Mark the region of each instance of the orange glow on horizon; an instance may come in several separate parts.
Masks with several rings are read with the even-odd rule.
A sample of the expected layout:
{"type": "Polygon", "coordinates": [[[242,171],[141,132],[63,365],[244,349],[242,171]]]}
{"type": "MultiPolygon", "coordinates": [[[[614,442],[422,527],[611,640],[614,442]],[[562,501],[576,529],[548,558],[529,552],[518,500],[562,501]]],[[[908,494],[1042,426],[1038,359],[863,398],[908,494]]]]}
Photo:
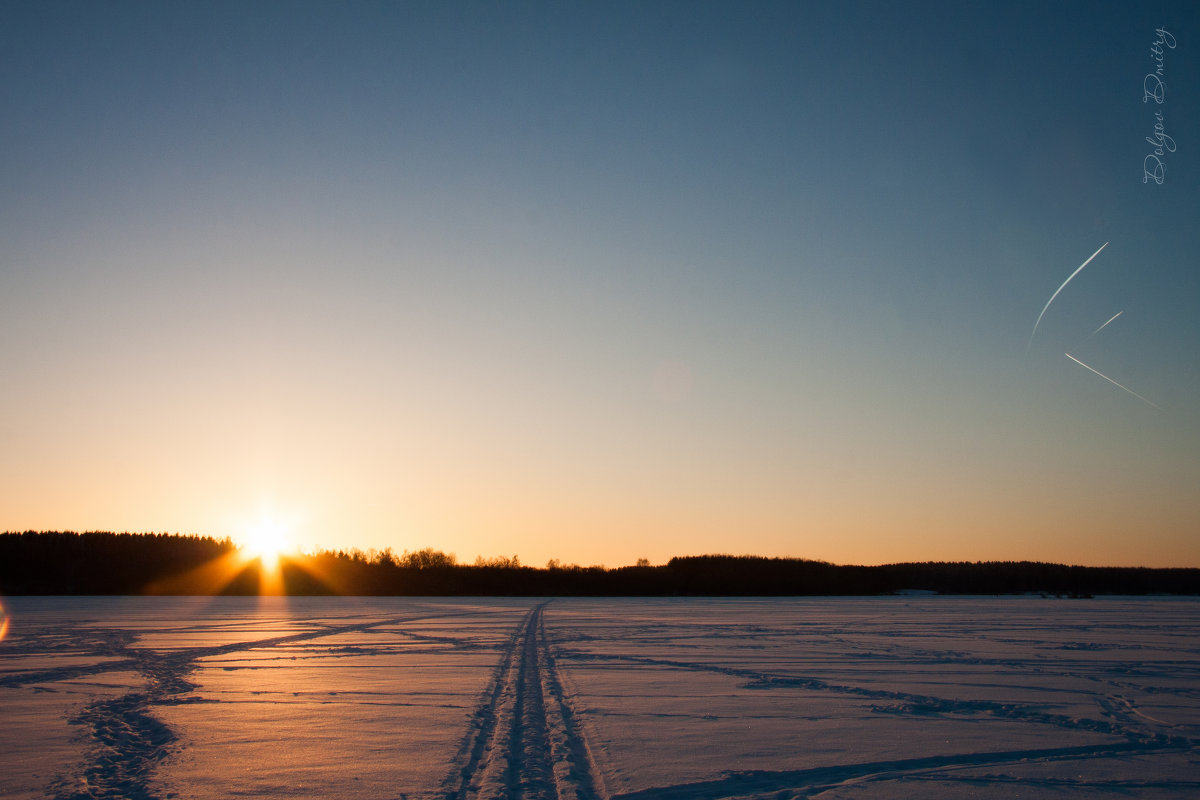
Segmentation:
{"type": "Polygon", "coordinates": [[[238,548],[183,574],[156,581],[145,588],[145,593],[155,595],[190,595],[207,596],[228,593],[232,586],[234,594],[287,595],[285,571],[302,573],[322,587],[338,593],[338,589],[321,571],[314,560],[304,555],[276,552],[273,559],[265,559],[262,554],[238,548]]]}

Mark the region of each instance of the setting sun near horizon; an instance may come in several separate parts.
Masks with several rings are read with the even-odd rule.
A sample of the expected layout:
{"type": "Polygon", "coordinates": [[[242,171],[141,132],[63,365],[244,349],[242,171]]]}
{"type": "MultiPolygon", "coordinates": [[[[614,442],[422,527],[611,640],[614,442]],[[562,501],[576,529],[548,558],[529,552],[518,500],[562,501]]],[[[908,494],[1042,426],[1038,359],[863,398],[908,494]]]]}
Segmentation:
{"type": "Polygon", "coordinates": [[[281,557],[295,551],[295,546],[290,537],[289,525],[272,518],[263,518],[248,528],[241,543],[243,551],[251,558],[257,558],[261,563],[264,570],[275,570],[281,557]]]}
{"type": "Polygon", "coordinates": [[[632,564],[709,553],[748,553],[864,564],[951,560],[1024,560],[1121,566],[1200,566],[1200,270],[1200,136],[1200,51],[1186,35],[1199,27],[1197,3],[1111,4],[1091,15],[1072,4],[879,3],[641,3],[276,3],[8,3],[0,30],[0,370],[0,530],[161,531],[230,538],[268,567],[291,552],[441,549],[463,562],[519,554],[522,563],[632,564]]]}

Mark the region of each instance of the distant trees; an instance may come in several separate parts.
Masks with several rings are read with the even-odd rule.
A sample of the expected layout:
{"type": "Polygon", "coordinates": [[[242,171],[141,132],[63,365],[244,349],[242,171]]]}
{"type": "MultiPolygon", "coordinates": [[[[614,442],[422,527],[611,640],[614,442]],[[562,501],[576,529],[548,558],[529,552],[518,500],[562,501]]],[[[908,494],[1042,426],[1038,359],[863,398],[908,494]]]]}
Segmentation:
{"type": "Polygon", "coordinates": [[[0,592],[7,594],[118,594],[139,593],[155,581],[183,574],[200,565],[214,561],[236,550],[236,546],[227,538],[219,541],[210,537],[99,532],[40,532],[0,533],[0,592]]]}
{"type": "MultiPolygon", "coordinates": [[[[498,556],[491,558],[485,558],[481,555],[476,558],[475,567],[485,567],[511,569],[516,569],[521,567],[518,556],[514,554],[511,558],[503,556],[498,556]]],[[[547,566],[548,569],[555,569],[560,567],[556,559],[552,559],[547,566]]]]}
{"type": "MultiPolygon", "coordinates": [[[[703,595],[740,595],[755,596],[885,594],[909,589],[951,594],[1040,593],[1081,597],[1096,594],[1200,594],[1200,569],[1165,569],[1072,566],[1031,562],[923,562],[872,567],[842,566],[814,560],[723,555],[677,557],[657,567],[642,557],[634,566],[616,567],[565,565],[552,558],[543,569],[523,566],[516,555],[477,559],[472,565],[458,564],[455,555],[430,548],[396,554],[390,549],[329,551],[282,561],[282,588],[289,594],[604,596],[703,595]]],[[[257,563],[238,557],[237,547],[228,539],[160,534],[44,532],[0,533],[0,594],[258,593],[260,586],[257,563]]]]}
{"type": "Polygon", "coordinates": [[[418,569],[427,569],[453,567],[456,563],[456,558],[454,554],[447,554],[428,547],[418,551],[410,553],[406,551],[398,560],[399,566],[418,569]]]}

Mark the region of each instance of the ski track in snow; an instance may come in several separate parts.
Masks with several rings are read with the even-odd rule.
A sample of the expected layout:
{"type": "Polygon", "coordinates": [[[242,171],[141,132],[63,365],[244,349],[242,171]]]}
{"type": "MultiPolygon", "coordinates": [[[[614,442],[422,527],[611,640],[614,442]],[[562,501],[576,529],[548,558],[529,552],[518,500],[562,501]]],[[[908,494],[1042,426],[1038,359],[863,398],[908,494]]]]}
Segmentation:
{"type": "Polygon", "coordinates": [[[447,800],[595,800],[606,797],[588,745],[577,725],[557,673],[556,664],[547,644],[542,614],[546,603],[541,603],[526,615],[506,646],[474,719],[469,733],[445,783],[447,800]]]}
{"type": "MultiPolygon", "coordinates": [[[[69,721],[86,732],[86,757],[71,774],[51,781],[43,795],[54,800],[155,800],[163,796],[154,780],[157,768],[186,744],[186,731],[174,731],[154,715],[155,706],[222,702],[198,696],[188,677],[205,658],[288,647],[328,637],[447,620],[432,632],[389,631],[417,645],[461,651],[498,650],[498,658],[436,794],[396,792],[396,796],[465,800],[797,800],[848,791],[872,783],[987,787],[1082,796],[1097,788],[1125,796],[1198,796],[1200,781],[1171,775],[1069,776],[1029,773],[1029,765],[1071,764],[1075,774],[1089,762],[1179,754],[1193,765],[1200,757],[1200,725],[1162,719],[1169,715],[1138,707],[1148,697],[1164,697],[1191,708],[1200,695],[1193,682],[1200,674],[1194,625],[1128,625],[1128,640],[1120,636],[1121,625],[1062,624],[1053,630],[1063,640],[1051,643],[1019,627],[975,635],[991,646],[972,653],[921,628],[914,635],[888,628],[887,618],[859,618],[865,634],[815,622],[811,628],[690,621],[685,615],[659,621],[653,617],[582,622],[567,612],[551,636],[544,620],[548,601],[531,606],[508,635],[495,630],[496,620],[487,616],[487,636],[455,635],[455,616],[481,613],[480,608],[423,603],[419,613],[339,623],[328,616],[295,615],[269,621],[301,632],[213,645],[155,649],[139,645],[140,634],[162,632],[157,628],[74,625],[46,626],[23,642],[6,641],[7,651],[30,656],[87,656],[91,662],[0,672],[0,688],[53,692],[53,684],[120,673],[137,675],[141,685],[93,683],[122,690],[78,707],[69,721]],[[670,675],[705,674],[729,677],[738,688],[771,696],[795,691],[864,703],[866,713],[898,718],[979,722],[992,719],[1075,736],[1106,737],[1091,744],[974,748],[928,756],[849,760],[798,769],[725,769],[713,762],[706,779],[623,785],[610,748],[594,739],[603,716],[697,717],[658,709],[596,712],[564,682],[563,672],[590,667],[670,675]],[[1044,683],[1020,684],[1022,691],[1079,695],[1083,685],[1096,713],[1057,713],[1063,702],[999,701],[872,686],[872,662],[892,668],[967,667],[1045,677],[1044,683]],[[853,664],[849,680],[829,680],[829,666],[810,675],[745,666],[772,643],[807,636],[816,653],[825,645],[838,665],[853,664]],[[1053,659],[993,657],[994,647],[1055,649],[1053,659]],[[1128,649],[1122,660],[1089,662],[1088,655],[1128,649]],[[1179,658],[1138,659],[1155,646],[1175,652],[1179,658]],[[1159,635],[1171,646],[1139,642],[1140,633],[1159,635]],[[1018,774],[980,772],[1019,764],[1018,774]],[[1074,688],[1062,688],[1049,679],[1071,681],[1074,688]],[[655,654],[637,654],[638,647],[651,647],[655,654]],[[669,658],[663,651],[694,656],[669,658]]],[[[323,657],[370,656],[388,645],[330,647],[323,657]]],[[[195,625],[197,634],[219,633],[222,625],[195,625]]],[[[995,684],[976,681],[970,686],[1012,688],[997,677],[995,684]]],[[[710,761],[719,750],[694,756],[710,761]]],[[[242,618],[228,628],[245,630],[242,618]]],[[[520,609],[507,606],[503,619],[520,609]]]]}

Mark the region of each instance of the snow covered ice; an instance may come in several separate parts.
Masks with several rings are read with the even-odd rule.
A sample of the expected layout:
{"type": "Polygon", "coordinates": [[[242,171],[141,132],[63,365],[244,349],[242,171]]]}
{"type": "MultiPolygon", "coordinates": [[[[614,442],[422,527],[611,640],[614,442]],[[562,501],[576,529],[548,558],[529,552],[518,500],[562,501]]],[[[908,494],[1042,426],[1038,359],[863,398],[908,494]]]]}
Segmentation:
{"type": "Polygon", "coordinates": [[[0,798],[519,798],[687,800],[730,798],[1179,798],[1200,796],[1200,600],[1176,598],[973,598],[925,597],[741,599],[85,598],[10,598],[11,630],[0,646],[0,798]]]}

